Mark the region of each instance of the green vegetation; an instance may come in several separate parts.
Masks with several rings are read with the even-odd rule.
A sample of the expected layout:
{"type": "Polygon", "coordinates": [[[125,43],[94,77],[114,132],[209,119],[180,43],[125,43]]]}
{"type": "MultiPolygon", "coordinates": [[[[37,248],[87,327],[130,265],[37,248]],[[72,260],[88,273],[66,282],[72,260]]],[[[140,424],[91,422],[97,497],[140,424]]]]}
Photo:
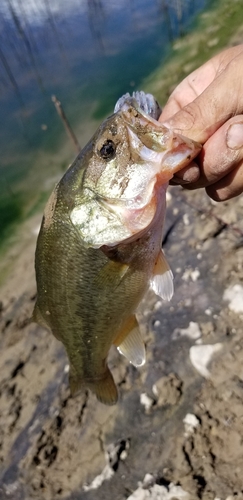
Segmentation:
{"type": "Polygon", "coordinates": [[[224,48],[242,43],[243,37],[243,9],[241,0],[234,0],[230,2],[227,0],[215,0],[208,9],[198,15],[191,28],[190,32],[186,35],[175,41],[170,52],[168,54],[166,61],[151,74],[144,82],[143,90],[147,90],[155,95],[161,104],[165,103],[174,87],[190,73],[224,48]]]}
{"type": "MultiPolygon", "coordinates": [[[[243,40],[243,15],[242,0],[214,0],[208,8],[197,16],[192,25],[188,34],[175,41],[172,47],[168,52],[166,60],[140,85],[141,89],[146,90],[154,94],[163,106],[174,87],[189,73],[225,47],[238,44],[243,40]]],[[[28,185],[32,186],[31,192],[20,187],[17,193],[6,192],[1,194],[0,201],[0,250],[7,246],[7,241],[20,223],[43,209],[51,188],[49,185],[39,193],[39,180],[43,189],[43,183],[36,169],[34,175],[28,179],[28,185]]],[[[57,172],[64,171],[68,163],[68,154],[64,152],[65,159],[58,157],[52,156],[52,160],[48,158],[43,158],[41,154],[37,154],[33,160],[39,165],[39,173],[43,162],[50,161],[49,174],[55,176],[57,172]]],[[[103,117],[107,112],[108,101],[104,100],[93,114],[103,117]]],[[[53,138],[50,133],[50,145],[53,138]]]]}
{"type": "Polygon", "coordinates": [[[16,225],[21,221],[22,217],[22,212],[23,202],[22,197],[18,194],[14,194],[10,193],[7,195],[0,197],[0,243],[7,237],[11,234],[11,231],[15,225],[16,225]]]}

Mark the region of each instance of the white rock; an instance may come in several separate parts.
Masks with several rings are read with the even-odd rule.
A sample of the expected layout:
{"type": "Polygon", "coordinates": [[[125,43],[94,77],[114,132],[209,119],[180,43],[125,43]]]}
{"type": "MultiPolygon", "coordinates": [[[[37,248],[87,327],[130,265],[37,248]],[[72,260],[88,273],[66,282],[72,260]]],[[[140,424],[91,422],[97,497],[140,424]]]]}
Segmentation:
{"type": "Polygon", "coordinates": [[[18,489],[19,485],[18,481],[15,481],[15,482],[8,484],[3,484],[3,487],[5,491],[6,495],[6,496],[10,496],[10,495],[12,496],[18,489]]]}
{"type": "Polygon", "coordinates": [[[243,288],[240,284],[235,284],[235,285],[228,287],[225,291],[223,295],[223,299],[229,302],[228,306],[231,311],[238,313],[242,313],[243,311],[243,288]]]}
{"type": "Polygon", "coordinates": [[[83,491],[88,491],[94,489],[96,489],[100,487],[104,481],[110,479],[114,474],[114,470],[107,464],[104,468],[102,472],[97,476],[94,479],[89,485],[84,485],[83,489],[85,490],[83,491]]]}
{"type": "Polygon", "coordinates": [[[156,480],[154,476],[150,473],[146,473],[144,478],[143,481],[137,483],[139,487],[147,488],[152,487],[155,483],[156,480]]]}
{"type": "Polygon", "coordinates": [[[193,270],[192,268],[189,268],[185,270],[182,276],[182,278],[184,281],[188,281],[190,278],[194,283],[198,279],[200,275],[200,271],[197,268],[193,270]]]}
{"type": "Polygon", "coordinates": [[[183,422],[185,426],[185,436],[190,436],[188,435],[193,434],[194,430],[197,428],[200,423],[198,419],[194,414],[188,413],[183,420],[183,422]]]}
{"type": "Polygon", "coordinates": [[[207,367],[211,360],[214,354],[220,350],[223,346],[221,343],[217,343],[213,345],[195,345],[190,348],[189,354],[190,360],[195,369],[204,377],[206,378],[210,378],[210,373],[207,367]]]}
{"type": "Polygon", "coordinates": [[[152,406],[154,402],[152,398],[151,398],[145,393],[141,393],[140,398],[140,403],[144,406],[146,411],[149,411],[152,406]]]}
{"type": "Polygon", "coordinates": [[[155,303],[154,308],[155,312],[156,311],[160,309],[161,309],[161,308],[163,304],[163,302],[159,300],[155,303]]]}
{"type": "Polygon", "coordinates": [[[177,486],[170,482],[169,488],[155,484],[148,488],[147,486],[145,490],[143,486],[139,486],[138,489],[133,492],[126,500],[174,500],[176,497],[176,500],[191,500],[191,496],[179,486],[177,486]]]}
{"type": "Polygon", "coordinates": [[[200,271],[196,268],[195,270],[191,272],[191,278],[193,282],[197,281],[197,280],[200,276],[200,271]]]}
{"type": "Polygon", "coordinates": [[[188,226],[190,224],[189,217],[187,213],[186,212],[183,216],[183,219],[184,225],[188,226]]]}
{"type": "Polygon", "coordinates": [[[209,308],[208,307],[205,311],[205,314],[209,316],[212,315],[212,310],[209,308]]]}
{"type": "Polygon", "coordinates": [[[194,340],[199,339],[201,336],[201,331],[200,331],[198,323],[194,322],[190,322],[188,327],[184,329],[178,329],[180,328],[175,329],[172,335],[172,339],[178,338],[178,337],[182,336],[186,336],[194,340]]]}
{"type": "Polygon", "coordinates": [[[124,461],[127,457],[128,455],[127,451],[125,450],[123,450],[120,455],[120,459],[124,461]]]}

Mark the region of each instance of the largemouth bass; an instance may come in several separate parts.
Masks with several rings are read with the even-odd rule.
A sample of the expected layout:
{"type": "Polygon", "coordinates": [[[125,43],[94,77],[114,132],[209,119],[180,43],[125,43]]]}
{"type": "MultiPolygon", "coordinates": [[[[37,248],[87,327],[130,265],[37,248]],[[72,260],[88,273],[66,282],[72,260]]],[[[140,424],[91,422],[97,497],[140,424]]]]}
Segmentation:
{"type": "Polygon", "coordinates": [[[174,173],[189,163],[199,153],[200,145],[173,132],[157,121],[159,111],[153,97],[136,92],[132,98],[127,94],[117,102],[114,114],[105,120],[54,189],[45,209],[36,249],[36,261],[37,299],[33,315],[35,321],[51,330],[54,336],[65,345],[70,364],[69,380],[72,395],[85,386],[91,389],[100,401],[106,404],[115,404],[118,397],[116,385],[107,364],[107,355],[112,344],[137,367],[145,363],[145,350],[135,315],[135,311],[150,285],[164,300],[170,300],[173,293],[173,276],[161,248],[167,186],[174,173]]]}

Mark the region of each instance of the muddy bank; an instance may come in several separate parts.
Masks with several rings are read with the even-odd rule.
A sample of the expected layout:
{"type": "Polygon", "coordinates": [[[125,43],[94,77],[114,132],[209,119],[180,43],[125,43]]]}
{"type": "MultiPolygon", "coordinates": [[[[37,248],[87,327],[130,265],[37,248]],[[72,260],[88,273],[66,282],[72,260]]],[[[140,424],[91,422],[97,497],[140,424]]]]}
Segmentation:
{"type": "MultiPolygon", "coordinates": [[[[126,500],[171,499],[198,500],[239,500],[243,498],[243,339],[242,335],[243,303],[243,197],[221,204],[212,203],[203,191],[185,192],[179,188],[171,188],[164,237],[164,249],[174,274],[175,296],[169,304],[161,302],[151,291],[141,305],[138,317],[146,344],[147,364],[137,371],[114,349],[111,353],[109,364],[119,388],[120,397],[117,405],[113,407],[102,406],[89,391],[71,399],[68,384],[68,362],[62,345],[45,330],[29,322],[35,300],[34,253],[37,232],[40,222],[40,214],[27,220],[13,240],[10,250],[0,265],[1,276],[7,276],[0,289],[0,500],[126,500]]],[[[182,76],[197,63],[197,54],[190,52],[184,43],[176,49],[179,58],[167,67],[167,75],[182,76]],[[183,51],[190,55],[190,61],[181,58],[183,51]],[[178,70],[178,59],[183,75],[178,70]]],[[[165,81],[166,88],[157,85],[154,74],[154,90],[158,97],[173,87],[175,80],[165,81]]],[[[239,26],[228,44],[239,43],[243,29],[239,26]]],[[[212,34],[210,39],[219,41],[207,49],[218,50],[222,41],[219,35],[212,34]]],[[[240,3],[236,1],[230,5],[231,12],[240,3]]],[[[188,38],[191,48],[196,40],[188,38]]],[[[199,38],[197,49],[205,42],[199,38]]],[[[209,38],[209,32],[200,35],[209,38]]]]}
{"type": "Polygon", "coordinates": [[[174,498],[173,487],[178,498],[211,500],[243,497],[242,467],[243,463],[243,372],[242,367],[243,345],[242,335],[243,235],[243,205],[241,198],[222,204],[214,205],[203,192],[187,193],[178,188],[171,188],[164,241],[164,247],[175,276],[175,295],[170,304],[162,303],[151,291],[140,306],[139,319],[147,350],[147,363],[142,369],[136,370],[114,350],[110,357],[110,365],[119,387],[120,396],[119,403],[113,407],[106,407],[96,401],[94,395],[85,392],[72,399],[69,392],[67,359],[61,344],[42,328],[28,322],[35,300],[35,287],[33,267],[34,234],[25,251],[19,255],[8,282],[1,290],[1,337],[0,428],[1,498],[18,500],[43,499],[128,499],[135,491],[136,498],[174,498]],[[151,474],[149,481],[141,483],[147,473],[151,474]]]}

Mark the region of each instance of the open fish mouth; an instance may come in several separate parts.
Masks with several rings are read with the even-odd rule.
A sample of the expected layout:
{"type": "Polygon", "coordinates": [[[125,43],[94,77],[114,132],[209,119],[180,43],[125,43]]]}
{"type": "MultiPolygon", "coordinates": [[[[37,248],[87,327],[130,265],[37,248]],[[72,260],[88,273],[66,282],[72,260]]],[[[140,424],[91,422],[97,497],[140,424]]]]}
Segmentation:
{"type": "Polygon", "coordinates": [[[156,173],[161,175],[161,181],[168,182],[176,172],[180,170],[190,162],[201,150],[202,145],[180,134],[175,132],[156,120],[151,116],[145,113],[134,98],[130,98],[125,101],[120,108],[123,118],[128,130],[131,149],[134,153],[139,155],[140,160],[145,162],[151,167],[156,165],[156,173]]]}
{"type": "MultiPolygon", "coordinates": [[[[83,190],[84,202],[76,205],[70,216],[73,223],[79,230],[85,244],[94,248],[98,248],[104,245],[113,246],[140,235],[149,228],[159,210],[160,198],[163,197],[169,181],[177,171],[187,165],[200,152],[201,146],[193,141],[182,136],[155,120],[154,116],[158,116],[158,109],[155,99],[153,104],[150,97],[147,104],[146,94],[138,92],[139,102],[133,97],[126,95],[118,101],[119,105],[115,107],[116,114],[109,118],[110,122],[117,120],[118,126],[123,127],[120,143],[116,142],[118,154],[114,146],[114,155],[110,158],[105,156],[103,173],[96,184],[86,183],[83,190]],[[117,175],[119,158],[123,161],[122,153],[118,153],[125,144],[128,152],[127,158],[126,171],[117,175]],[[142,94],[142,104],[144,109],[140,108],[140,98],[142,94]],[[148,110],[152,115],[147,114],[148,110]]],[[[98,139],[98,151],[100,147],[99,141],[104,144],[112,142],[109,138],[110,130],[107,125],[108,134],[98,139]]]]}

